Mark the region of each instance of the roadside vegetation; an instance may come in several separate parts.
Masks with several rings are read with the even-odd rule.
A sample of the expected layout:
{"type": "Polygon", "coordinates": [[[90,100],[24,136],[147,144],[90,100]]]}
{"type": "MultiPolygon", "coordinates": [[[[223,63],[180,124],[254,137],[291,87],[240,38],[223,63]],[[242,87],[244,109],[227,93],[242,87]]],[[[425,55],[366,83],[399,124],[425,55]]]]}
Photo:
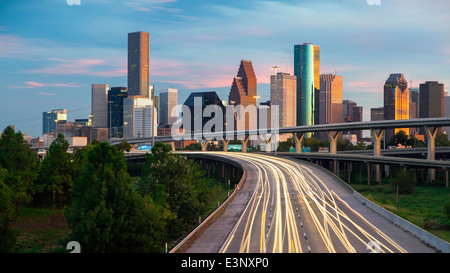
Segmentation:
{"type": "Polygon", "coordinates": [[[121,143],[117,148],[105,142],[94,141],[82,149],[67,154],[69,145],[61,133],[51,145],[42,161],[24,140],[22,134],[9,127],[3,131],[0,140],[0,252],[33,253],[70,252],[65,247],[70,240],[79,242],[83,253],[93,252],[98,253],[164,252],[166,244],[169,248],[189,232],[221,202],[227,197],[228,186],[211,178],[194,161],[172,154],[168,146],[158,142],[152,150],[152,154],[147,154],[146,163],[128,169],[129,165],[122,152],[130,149],[129,143],[121,143]]]}

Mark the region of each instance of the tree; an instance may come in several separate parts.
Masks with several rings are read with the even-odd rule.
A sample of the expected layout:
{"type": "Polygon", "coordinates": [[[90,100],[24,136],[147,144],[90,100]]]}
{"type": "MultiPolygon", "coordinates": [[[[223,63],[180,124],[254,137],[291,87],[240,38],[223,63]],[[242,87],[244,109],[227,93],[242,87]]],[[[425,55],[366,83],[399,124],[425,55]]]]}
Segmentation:
{"type": "Polygon", "coordinates": [[[390,145],[394,145],[397,146],[398,144],[405,145],[407,144],[408,136],[403,130],[401,130],[395,134],[391,139],[389,143],[390,145]]]}
{"type": "Polygon", "coordinates": [[[435,145],[438,147],[450,146],[450,141],[448,139],[447,135],[443,133],[438,133],[436,136],[435,141],[435,145]]]}
{"type": "Polygon", "coordinates": [[[15,133],[13,128],[9,126],[4,130],[0,139],[0,167],[6,169],[7,173],[4,179],[4,182],[12,192],[14,201],[16,202],[16,212],[18,209],[20,201],[31,201],[34,189],[33,187],[38,171],[38,158],[37,154],[31,150],[29,144],[26,143],[21,132],[15,133]]]}
{"type": "Polygon", "coordinates": [[[57,193],[60,198],[60,209],[62,205],[62,197],[69,197],[69,189],[71,188],[76,169],[72,161],[73,156],[67,152],[69,144],[62,134],[59,134],[57,138],[52,142],[42,163],[39,173],[39,177],[37,181],[38,185],[37,187],[41,193],[52,193],[53,207],[55,207],[56,195],[57,193]]]}
{"type": "Polygon", "coordinates": [[[0,168],[0,253],[10,252],[13,248],[15,244],[17,235],[16,231],[13,228],[13,224],[16,218],[16,214],[14,208],[14,195],[11,189],[3,182],[5,177],[7,174],[7,170],[0,168]]]}
{"type": "Polygon", "coordinates": [[[168,221],[168,240],[177,239],[185,232],[189,230],[196,225],[199,216],[203,216],[208,204],[210,193],[213,187],[210,179],[205,178],[205,173],[199,166],[192,161],[177,155],[171,154],[169,149],[164,148],[166,145],[157,143],[152,150],[152,154],[147,154],[147,161],[143,168],[143,175],[136,185],[137,191],[144,196],[148,196],[154,200],[156,204],[166,208],[177,218],[173,217],[168,221]]]}
{"type": "Polygon", "coordinates": [[[103,142],[88,149],[79,178],[75,179],[72,189],[72,202],[70,207],[65,209],[65,217],[72,230],[69,240],[80,242],[82,252],[155,252],[161,250],[161,238],[164,231],[164,219],[167,215],[164,210],[159,210],[151,199],[140,196],[132,187],[132,180],[126,171],[126,160],[121,152],[107,143],[103,142]]]}
{"type": "Polygon", "coordinates": [[[117,149],[122,152],[127,151],[125,152],[130,152],[132,147],[128,142],[124,141],[120,142],[117,146],[117,149]]]}

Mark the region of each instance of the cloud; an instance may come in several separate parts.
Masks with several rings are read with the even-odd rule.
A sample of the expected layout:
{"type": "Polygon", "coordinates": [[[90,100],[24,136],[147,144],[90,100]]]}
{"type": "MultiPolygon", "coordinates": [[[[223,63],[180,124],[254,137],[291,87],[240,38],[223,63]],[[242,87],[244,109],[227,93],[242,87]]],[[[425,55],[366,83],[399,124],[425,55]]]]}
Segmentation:
{"type": "Polygon", "coordinates": [[[50,87],[79,87],[77,84],[73,83],[43,83],[32,81],[26,81],[24,86],[10,86],[10,88],[31,88],[50,87]]]}
{"type": "Polygon", "coordinates": [[[28,70],[23,71],[23,73],[38,74],[45,74],[68,75],[84,75],[97,76],[110,77],[123,76],[127,74],[127,69],[124,65],[124,60],[120,59],[113,60],[109,63],[102,59],[72,59],[72,60],[57,58],[50,58],[48,59],[52,64],[51,66],[44,68],[28,70]]]}
{"type": "Polygon", "coordinates": [[[52,93],[42,92],[37,92],[38,95],[47,96],[52,96],[56,95],[56,93],[52,93]]]}

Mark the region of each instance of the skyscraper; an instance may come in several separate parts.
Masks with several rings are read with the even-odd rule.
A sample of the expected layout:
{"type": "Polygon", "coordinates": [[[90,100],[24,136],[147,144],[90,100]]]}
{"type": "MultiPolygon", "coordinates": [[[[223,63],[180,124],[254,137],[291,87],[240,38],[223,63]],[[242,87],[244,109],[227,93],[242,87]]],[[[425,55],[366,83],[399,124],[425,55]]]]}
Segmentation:
{"type": "Polygon", "coordinates": [[[93,128],[108,128],[108,96],[109,84],[92,84],[92,96],[91,103],[92,123],[93,128]]]}
{"type": "MultiPolygon", "coordinates": [[[[359,122],[363,121],[363,107],[361,106],[357,106],[357,102],[350,100],[343,100],[343,112],[344,122],[359,122]]],[[[362,138],[362,130],[355,130],[351,131],[348,131],[349,134],[354,134],[356,135],[358,140],[362,138]]]]}
{"type": "Polygon", "coordinates": [[[156,136],[157,134],[157,113],[156,108],[153,108],[153,103],[150,97],[135,96],[129,96],[124,99],[123,106],[123,130],[124,138],[135,138],[152,137],[152,123],[153,125],[153,135],[156,136]]]}
{"type": "MultiPolygon", "coordinates": [[[[255,73],[251,61],[245,60],[241,60],[240,66],[236,77],[234,77],[228,99],[229,105],[232,105],[236,106],[240,105],[246,107],[252,105],[254,106],[256,112],[257,90],[257,81],[255,73]]],[[[246,118],[245,121],[245,129],[256,129],[257,122],[256,120],[252,121],[246,118]]],[[[239,120],[245,117],[237,117],[239,120]]],[[[236,126],[233,128],[237,128],[236,126]]]]}
{"type": "MultiPolygon", "coordinates": [[[[222,102],[215,91],[211,91],[209,92],[197,92],[191,93],[184,103],[184,105],[188,107],[190,111],[190,125],[189,121],[183,122],[183,128],[186,134],[195,134],[202,133],[206,123],[215,117],[207,117],[203,115],[203,112],[207,106],[212,105],[216,105],[225,114],[225,108],[222,102]],[[187,127],[190,126],[190,128],[187,127]]],[[[225,117],[221,117],[223,118],[217,126],[211,128],[211,132],[220,132],[224,130],[224,121],[225,117]]]]}
{"type": "Polygon", "coordinates": [[[319,124],[339,123],[343,122],[343,84],[343,80],[342,76],[338,76],[334,74],[320,74],[320,80],[319,113],[319,124]]]}
{"type": "Polygon", "coordinates": [[[108,126],[111,130],[110,135],[112,137],[120,138],[123,137],[123,103],[124,99],[128,96],[127,88],[123,87],[112,87],[108,92],[108,126]]]}
{"type": "MultiPolygon", "coordinates": [[[[419,85],[420,91],[419,93],[420,109],[421,118],[435,118],[444,116],[444,85],[435,81],[427,81],[419,85]]],[[[424,128],[420,128],[421,134],[425,134],[424,128]]],[[[442,132],[444,128],[439,128],[440,132],[442,132]]]]}
{"type": "MultiPolygon", "coordinates": [[[[391,73],[384,86],[384,120],[396,120],[409,119],[410,110],[409,109],[410,103],[409,98],[409,91],[406,79],[405,79],[403,74],[397,73],[392,75],[391,73]]],[[[397,128],[395,129],[386,129],[385,133],[386,135],[386,141],[390,141],[390,140],[398,131],[403,130],[409,136],[409,128],[397,128]]]]}
{"type": "Polygon", "coordinates": [[[173,108],[177,109],[178,101],[178,90],[173,88],[168,88],[161,91],[160,90],[159,99],[159,126],[162,127],[169,127],[174,123],[177,121],[178,114],[172,116],[172,112],[173,108]]]}
{"type": "Polygon", "coordinates": [[[54,109],[50,112],[43,112],[43,129],[42,134],[48,134],[52,133],[55,129],[56,128],[56,124],[60,121],[66,121],[67,119],[67,109],[54,109]]]}
{"type": "Polygon", "coordinates": [[[128,34],[128,92],[129,96],[133,96],[137,95],[145,97],[149,97],[149,33],[145,32],[134,32],[128,34]]]}
{"type": "Polygon", "coordinates": [[[296,77],[286,73],[279,72],[275,75],[271,75],[270,96],[270,105],[278,105],[279,115],[279,127],[287,127],[296,126],[296,77]]]}
{"type": "Polygon", "coordinates": [[[294,74],[297,78],[297,126],[306,125],[313,125],[318,123],[319,117],[319,111],[317,110],[319,107],[320,77],[320,47],[309,43],[299,44],[294,46],[294,74]]]}

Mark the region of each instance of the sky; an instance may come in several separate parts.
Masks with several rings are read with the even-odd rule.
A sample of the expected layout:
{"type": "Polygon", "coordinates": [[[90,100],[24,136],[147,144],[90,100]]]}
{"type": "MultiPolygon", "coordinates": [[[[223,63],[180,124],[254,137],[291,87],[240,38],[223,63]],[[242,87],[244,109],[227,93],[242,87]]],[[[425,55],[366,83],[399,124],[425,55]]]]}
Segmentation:
{"type": "Polygon", "coordinates": [[[377,6],[377,0],[294,0],[278,1],[224,0],[80,0],[80,5],[68,5],[74,0],[0,0],[0,130],[11,124],[23,133],[36,137],[42,135],[42,112],[65,108],[68,112],[68,120],[87,118],[91,111],[91,84],[108,84],[112,86],[127,86],[127,36],[129,32],[141,31],[150,32],[150,81],[157,91],[170,87],[179,89],[178,103],[182,104],[191,92],[204,91],[216,91],[222,100],[226,100],[242,59],[252,60],[258,83],[259,103],[270,98],[269,84],[273,66],[279,66],[282,72],[293,73],[293,61],[294,45],[308,42],[320,46],[321,73],[335,73],[343,77],[343,99],[354,100],[364,111],[364,121],[370,121],[370,108],[383,107],[383,86],[390,73],[403,73],[407,81],[415,87],[426,81],[440,81],[449,91],[450,81],[450,0],[380,0],[377,6]]]}

